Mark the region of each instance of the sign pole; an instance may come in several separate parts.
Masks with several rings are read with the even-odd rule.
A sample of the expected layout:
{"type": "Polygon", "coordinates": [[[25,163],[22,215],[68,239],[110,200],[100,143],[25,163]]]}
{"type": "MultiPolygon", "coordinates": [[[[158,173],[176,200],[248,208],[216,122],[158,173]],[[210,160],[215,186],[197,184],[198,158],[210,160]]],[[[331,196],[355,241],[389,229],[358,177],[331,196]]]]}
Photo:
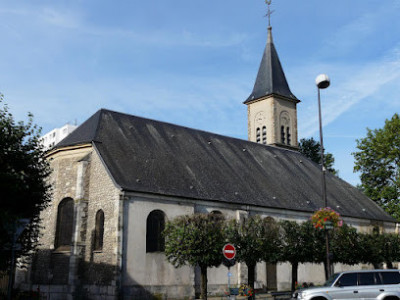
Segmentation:
{"type": "Polygon", "coordinates": [[[227,259],[228,263],[227,262],[228,270],[228,286],[229,296],[231,295],[230,282],[230,278],[232,275],[230,271],[230,269],[232,261],[236,255],[236,250],[233,244],[229,244],[229,243],[225,245],[222,250],[224,257],[227,259]]]}
{"type": "Polygon", "coordinates": [[[230,267],[228,267],[228,290],[230,294],[230,274],[231,276],[230,271],[230,267]]]}

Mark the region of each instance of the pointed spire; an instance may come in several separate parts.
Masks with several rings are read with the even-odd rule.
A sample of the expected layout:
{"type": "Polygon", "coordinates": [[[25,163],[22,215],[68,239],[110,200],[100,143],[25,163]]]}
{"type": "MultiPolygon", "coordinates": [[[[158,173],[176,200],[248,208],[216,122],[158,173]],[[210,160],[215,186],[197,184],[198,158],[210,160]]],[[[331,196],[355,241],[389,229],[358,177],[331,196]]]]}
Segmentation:
{"type": "Polygon", "coordinates": [[[268,31],[267,44],[273,44],[272,32],[272,28],[270,25],[268,28],[268,31]]]}
{"type": "Polygon", "coordinates": [[[268,35],[267,42],[257,76],[253,90],[249,97],[243,102],[246,104],[253,101],[268,95],[273,94],[281,96],[288,98],[297,102],[299,101],[291,92],[289,87],[282,67],[276,50],[273,42],[272,33],[272,28],[270,25],[268,28],[268,35]]]}

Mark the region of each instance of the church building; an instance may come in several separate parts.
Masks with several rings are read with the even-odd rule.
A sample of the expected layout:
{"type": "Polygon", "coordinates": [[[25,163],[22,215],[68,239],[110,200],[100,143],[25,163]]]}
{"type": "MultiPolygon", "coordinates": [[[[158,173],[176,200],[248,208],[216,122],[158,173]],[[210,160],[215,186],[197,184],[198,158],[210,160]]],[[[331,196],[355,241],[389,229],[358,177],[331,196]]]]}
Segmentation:
{"type": "MultiPolygon", "coordinates": [[[[248,141],[104,109],[98,111],[47,153],[52,169],[53,198],[51,205],[42,213],[43,233],[40,239],[40,246],[27,273],[19,276],[20,286],[49,294],[49,299],[73,299],[77,293],[85,291],[91,299],[152,299],[155,295],[161,299],[193,297],[200,291],[200,271],[191,267],[174,268],[165,258],[162,231],[167,221],[181,215],[218,212],[229,218],[239,219],[255,214],[280,220],[307,221],[313,212],[324,206],[321,194],[321,167],[298,152],[297,105],[300,101],[290,90],[273,41],[271,27],[269,27],[267,41],[252,93],[244,102],[248,113],[248,141]]],[[[381,231],[392,232],[396,230],[396,221],[356,188],[328,172],[326,179],[328,204],[342,215],[345,222],[364,232],[369,232],[378,227],[381,231]]],[[[277,290],[290,289],[291,274],[289,264],[281,263],[274,265],[259,263],[256,270],[256,287],[277,290]]],[[[223,266],[208,270],[208,288],[211,293],[223,293],[227,282],[227,268],[223,266]]],[[[299,267],[299,280],[319,284],[324,276],[323,266],[304,264],[299,267]]],[[[247,283],[246,265],[240,263],[231,268],[231,284],[247,283]]],[[[336,271],[347,266],[334,265],[336,271]]]]}

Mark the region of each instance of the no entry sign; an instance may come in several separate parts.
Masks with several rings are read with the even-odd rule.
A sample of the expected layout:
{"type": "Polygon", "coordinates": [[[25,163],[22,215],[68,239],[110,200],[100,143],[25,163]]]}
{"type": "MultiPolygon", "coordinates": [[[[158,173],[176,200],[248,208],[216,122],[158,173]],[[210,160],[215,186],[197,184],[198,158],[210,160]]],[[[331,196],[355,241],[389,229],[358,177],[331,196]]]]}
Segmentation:
{"type": "Polygon", "coordinates": [[[235,249],[234,245],[227,243],[223,248],[223,254],[227,259],[231,260],[235,257],[236,253],[236,249],[235,249]]]}

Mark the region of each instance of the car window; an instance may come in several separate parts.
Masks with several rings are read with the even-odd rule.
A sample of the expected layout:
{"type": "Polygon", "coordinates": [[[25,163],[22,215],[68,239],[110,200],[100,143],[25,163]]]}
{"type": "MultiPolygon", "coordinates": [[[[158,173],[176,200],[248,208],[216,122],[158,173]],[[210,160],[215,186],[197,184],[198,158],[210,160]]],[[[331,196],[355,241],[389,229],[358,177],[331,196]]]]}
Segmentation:
{"type": "Polygon", "coordinates": [[[348,274],[344,274],[339,278],[338,283],[339,286],[356,286],[357,284],[357,273],[346,273],[348,274]]]}
{"type": "Polygon", "coordinates": [[[399,284],[400,282],[400,274],[397,270],[396,272],[381,272],[382,279],[384,284],[399,284]]]}
{"type": "Polygon", "coordinates": [[[328,279],[325,283],[324,286],[331,286],[332,284],[337,278],[340,274],[341,273],[336,273],[334,274],[329,278],[328,279]]]}
{"type": "Polygon", "coordinates": [[[379,285],[383,284],[382,279],[380,275],[380,273],[376,272],[375,275],[376,284],[380,284],[379,285]]]}
{"type": "Polygon", "coordinates": [[[375,277],[375,273],[371,272],[368,272],[364,273],[359,273],[359,285],[374,285],[376,284],[375,277]]]}

